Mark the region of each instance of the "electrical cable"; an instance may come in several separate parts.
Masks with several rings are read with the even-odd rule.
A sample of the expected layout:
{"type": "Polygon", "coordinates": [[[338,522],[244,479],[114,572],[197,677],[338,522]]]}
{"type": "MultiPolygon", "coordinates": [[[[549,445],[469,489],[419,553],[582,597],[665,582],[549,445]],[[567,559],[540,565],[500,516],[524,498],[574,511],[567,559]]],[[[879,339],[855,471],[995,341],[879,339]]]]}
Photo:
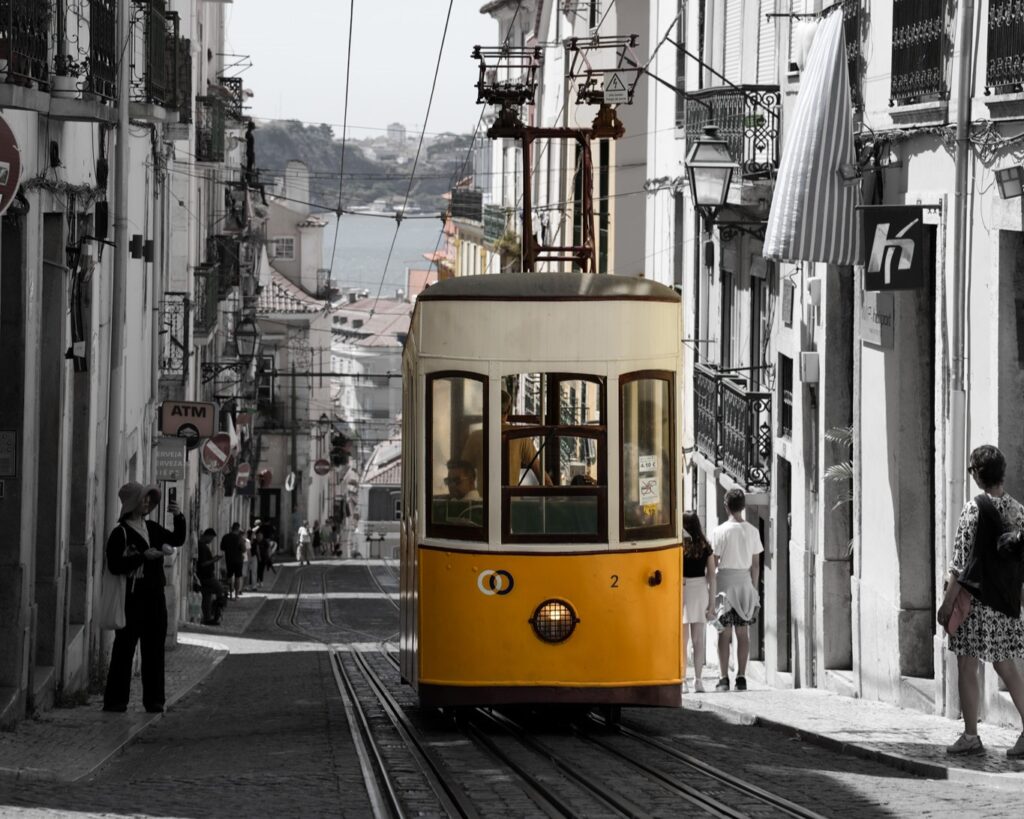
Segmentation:
{"type": "MultiPolygon", "coordinates": [[[[434,98],[440,66],[448,31],[454,0],[449,0],[449,4],[444,27],[425,117],[410,176],[409,185],[405,197],[402,211],[403,213],[410,197],[413,185],[415,173],[423,143],[426,128],[434,98]]],[[[396,217],[396,227],[385,263],[374,304],[378,301],[381,293],[402,221],[402,217],[396,217]]],[[[372,307],[369,314],[372,318],[374,311],[372,307]]]]}
{"type": "Polygon", "coordinates": [[[328,267],[332,279],[336,255],[342,215],[342,196],[344,184],[344,172],[347,136],[347,127],[352,48],[355,0],[350,0],[350,16],[346,64],[346,71],[341,148],[338,197],[337,207],[335,211],[335,233],[332,245],[331,261],[328,267]]]}

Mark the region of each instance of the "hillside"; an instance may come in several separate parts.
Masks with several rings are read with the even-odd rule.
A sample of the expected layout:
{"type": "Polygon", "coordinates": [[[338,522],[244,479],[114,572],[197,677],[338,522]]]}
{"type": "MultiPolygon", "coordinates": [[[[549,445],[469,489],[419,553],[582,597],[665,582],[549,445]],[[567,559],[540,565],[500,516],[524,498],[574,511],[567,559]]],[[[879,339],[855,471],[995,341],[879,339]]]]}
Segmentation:
{"type": "MultiPolygon", "coordinates": [[[[311,199],[315,203],[333,210],[338,202],[342,148],[330,125],[304,125],[296,120],[259,123],[255,134],[257,164],[264,179],[280,173],[290,159],[302,160],[309,167],[311,199]]],[[[349,140],[345,149],[344,183],[341,193],[342,207],[368,205],[377,199],[397,197],[400,202],[407,192],[412,162],[410,158],[400,165],[395,159],[375,160],[370,158],[380,142],[349,140]]],[[[471,165],[463,169],[471,139],[469,135],[441,135],[422,149],[409,202],[425,210],[440,210],[445,205],[440,196],[452,188],[457,174],[471,172],[471,165]]],[[[405,152],[411,156],[415,151],[415,142],[405,145],[405,152]]]]}

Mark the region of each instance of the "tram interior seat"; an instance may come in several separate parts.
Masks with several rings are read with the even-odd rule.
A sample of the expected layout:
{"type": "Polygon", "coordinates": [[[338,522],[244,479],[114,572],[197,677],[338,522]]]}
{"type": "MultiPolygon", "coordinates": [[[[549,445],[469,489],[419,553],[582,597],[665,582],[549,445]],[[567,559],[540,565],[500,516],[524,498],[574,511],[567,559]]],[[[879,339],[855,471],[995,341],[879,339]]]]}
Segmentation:
{"type": "Polygon", "coordinates": [[[591,534],[598,532],[598,509],[597,498],[593,496],[579,497],[513,497],[510,501],[510,521],[512,534],[591,534]]]}
{"type": "Polygon", "coordinates": [[[483,504],[478,501],[468,501],[455,499],[447,497],[434,497],[432,501],[432,521],[437,524],[460,525],[482,527],[483,523],[483,504]]]}

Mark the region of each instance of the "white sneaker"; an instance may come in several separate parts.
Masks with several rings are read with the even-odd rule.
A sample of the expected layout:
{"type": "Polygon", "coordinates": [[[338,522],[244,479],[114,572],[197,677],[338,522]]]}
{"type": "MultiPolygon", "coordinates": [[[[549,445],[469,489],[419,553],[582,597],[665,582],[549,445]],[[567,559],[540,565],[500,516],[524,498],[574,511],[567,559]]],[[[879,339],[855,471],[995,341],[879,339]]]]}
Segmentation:
{"type": "Polygon", "coordinates": [[[684,694],[688,694],[689,692],[689,685],[688,683],[685,679],[682,684],[682,693],[684,694]]]}
{"type": "Polygon", "coordinates": [[[956,742],[946,748],[946,755],[974,755],[984,753],[984,747],[979,736],[968,737],[963,732],[956,742]]]}

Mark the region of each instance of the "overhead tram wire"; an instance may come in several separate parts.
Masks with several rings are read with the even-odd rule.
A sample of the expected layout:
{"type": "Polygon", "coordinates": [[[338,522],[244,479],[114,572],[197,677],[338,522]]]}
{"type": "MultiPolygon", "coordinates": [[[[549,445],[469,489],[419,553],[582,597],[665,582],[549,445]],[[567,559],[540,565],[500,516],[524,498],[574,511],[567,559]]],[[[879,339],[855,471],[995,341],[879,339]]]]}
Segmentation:
{"type": "Polygon", "coordinates": [[[340,230],[341,218],[343,214],[342,205],[342,198],[344,183],[344,173],[347,137],[347,126],[353,33],[355,0],[350,0],[350,19],[348,37],[343,118],[339,178],[338,201],[335,213],[335,231],[329,268],[331,279],[334,274],[334,267],[340,230]]]}
{"type": "MultiPolygon", "coordinates": [[[[486,110],[486,106],[480,106],[480,113],[469,144],[466,155],[458,172],[452,178],[451,186],[453,190],[458,181],[465,178],[465,172],[473,153],[477,138],[486,110]]],[[[501,46],[507,45],[519,13],[522,7],[523,0],[518,0],[517,5],[513,13],[508,30],[501,46]]],[[[432,256],[435,265],[440,246],[444,238],[446,221],[442,214],[442,225],[432,256]]],[[[491,172],[491,177],[498,172],[491,172]]]]}
{"type": "Polygon", "coordinates": [[[374,315],[380,296],[401,225],[415,179],[415,174],[423,144],[427,125],[436,89],[440,66],[449,26],[454,0],[449,0],[449,6],[447,12],[429,97],[427,109],[417,148],[401,213],[396,216],[396,226],[389,249],[373,306],[370,311],[370,318],[374,315]]]}

